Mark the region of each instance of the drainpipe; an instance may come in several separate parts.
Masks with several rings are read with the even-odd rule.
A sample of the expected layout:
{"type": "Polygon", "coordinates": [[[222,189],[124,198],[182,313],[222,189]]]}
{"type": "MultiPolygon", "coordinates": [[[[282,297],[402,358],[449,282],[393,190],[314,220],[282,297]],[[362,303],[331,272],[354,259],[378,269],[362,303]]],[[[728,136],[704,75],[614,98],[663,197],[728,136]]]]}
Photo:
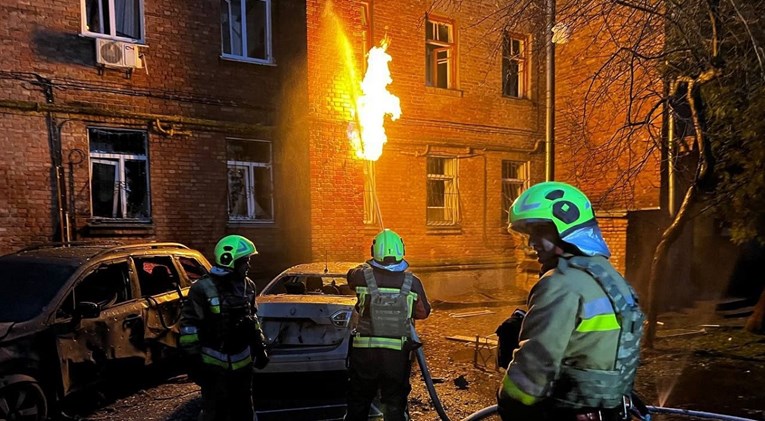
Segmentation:
{"type": "Polygon", "coordinates": [[[555,80],[554,76],[555,68],[555,53],[553,39],[553,28],[556,10],[556,0],[546,0],[546,32],[545,36],[546,52],[546,104],[545,137],[546,144],[545,153],[545,165],[546,181],[550,181],[554,180],[554,162],[555,154],[554,150],[555,130],[555,80]]]}
{"type": "Polygon", "coordinates": [[[675,125],[674,110],[672,106],[672,100],[676,94],[677,88],[677,82],[671,82],[669,97],[670,98],[669,105],[668,121],[667,148],[668,168],[667,166],[668,182],[668,196],[667,200],[669,217],[673,218],[676,213],[676,202],[675,198],[676,192],[676,156],[675,133],[675,125]]]}

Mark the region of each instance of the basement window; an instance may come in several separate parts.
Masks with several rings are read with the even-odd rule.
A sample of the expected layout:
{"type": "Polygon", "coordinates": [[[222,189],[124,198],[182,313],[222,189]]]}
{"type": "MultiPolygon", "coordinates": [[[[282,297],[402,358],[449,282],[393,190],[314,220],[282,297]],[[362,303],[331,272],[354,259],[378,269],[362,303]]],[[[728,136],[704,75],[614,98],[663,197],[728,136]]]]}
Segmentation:
{"type": "Polygon", "coordinates": [[[82,15],[81,19],[82,33],[89,36],[102,37],[134,41],[140,41],[144,39],[143,0],[81,0],[82,15]]]}
{"type": "Polygon", "coordinates": [[[228,193],[228,200],[229,220],[239,222],[273,222],[273,197],[272,142],[261,140],[227,139],[228,193]]]}
{"type": "Polygon", "coordinates": [[[459,198],[457,172],[457,159],[446,157],[431,157],[427,157],[427,191],[426,195],[427,205],[427,210],[426,221],[428,225],[455,225],[459,223],[459,198]]]}
{"type": "Polygon", "coordinates": [[[506,226],[509,220],[508,212],[515,200],[519,197],[521,193],[529,187],[530,179],[528,162],[520,161],[502,160],[502,217],[501,222],[503,226],[506,226]]]}
{"type": "Polygon", "coordinates": [[[454,38],[453,24],[447,21],[438,19],[428,16],[426,22],[426,85],[446,89],[453,89],[455,86],[455,63],[456,49],[454,38]]]}
{"type": "Polygon", "coordinates": [[[149,174],[147,151],[147,133],[143,131],[89,128],[91,208],[93,218],[142,221],[148,222],[151,215],[150,205],[149,174]]]}
{"type": "Polygon", "coordinates": [[[507,97],[516,98],[523,98],[527,97],[528,64],[526,43],[526,37],[518,36],[509,33],[505,33],[503,39],[502,82],[503,95],[507,97]]]}
{"type": "Polygon", "coordinates": [[[272,0],[220,0],[221,25],[222,57],[237,60],[265,64],[273,64],[272,47],[271,12],[272,8],[272,0]]]}

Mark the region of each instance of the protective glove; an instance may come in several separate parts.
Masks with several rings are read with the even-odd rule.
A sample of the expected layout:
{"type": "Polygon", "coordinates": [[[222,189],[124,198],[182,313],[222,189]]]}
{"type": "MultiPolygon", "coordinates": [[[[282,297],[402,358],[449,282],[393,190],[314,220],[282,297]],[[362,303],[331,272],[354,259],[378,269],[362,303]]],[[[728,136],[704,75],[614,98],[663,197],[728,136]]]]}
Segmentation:
{"type": "Polygon", "coordinates": [[[519,335],[526,312],[520,309],[516,309],[509,318],[504,321],[495,331],[498,337],[499,346],[497,355],[498,359],[498,366],[506,368],[513,357],[513,351],[519,347],[519,335]]]}
{"type": "Polygon", "coordinates": [[[253,364],[255,368],[260,369],[259,370],[264,368],[269,364],[270,359],[264,347],[259,349],[254,349],[253,352],[255,360],[253,364]]]}

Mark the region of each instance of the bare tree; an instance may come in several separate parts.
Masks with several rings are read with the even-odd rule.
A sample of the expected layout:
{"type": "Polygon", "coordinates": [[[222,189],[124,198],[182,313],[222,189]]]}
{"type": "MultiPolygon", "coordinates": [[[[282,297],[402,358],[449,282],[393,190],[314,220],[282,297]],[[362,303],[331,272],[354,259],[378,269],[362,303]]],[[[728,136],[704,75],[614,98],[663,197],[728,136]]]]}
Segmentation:
{"type": "MultiPolygon", "coordinates": [[[[667,117],[686,119],[692,135],[682,139],[691,155],[698,157],[694,171],[684,174],[688,186],[681,203],[655,249],[649,277],[647,346],[653,347],[656,331],[658,286],[663,280],[668,252],[690,218],[693,206],[702,202],[728,222],[733,229],[733,242],[765,240],[765,178],[761,160],[752,162],[753,157],[765,158],[765,147],[758,137],[765,132],[765,73],[762,47],[765,35],[761,14],[765,0],[573,0],[558,4],[557,20],[571,27],[575,35],[570,49],[600,63],[591,77],[567,81],[573,91],[558,102],[559,121],[567,122],[558,133],[558,155],[574,161],[566,178],[582,180],[596,172],[613,180],[611,186],[592,199],[598,205],[610,208],[633,201],[636,184],[648,178],[637,176],[656,162],[662,151],[670,150],[669,157],[675,157],[677,144],[668,144],[667,117]],[[679,103],[689,111],[686,118],[674,108],[679,103]],[[618,115],[608,115],[609,110],[622,110],[618,115]]],[[[486,37],[487,42],[497,42],[503,32],[543,22],[544,5],[538,0],[508,0],[495,3],[496,9],[472,24],[496,37],[486,37]]],[[[759,321],[747,324],[753,330],[762,326],[765,315],[765,297],[764,293],[758,307],[759,321]]],[[[437,0],[434,7],[462,7],[459,0],[437,0]]],[[[676,171],[677,159],[668,159],[664,164],[676,171]]],[[[541,54],[544,47],[537,42],[536,51],[541,54]]]]}

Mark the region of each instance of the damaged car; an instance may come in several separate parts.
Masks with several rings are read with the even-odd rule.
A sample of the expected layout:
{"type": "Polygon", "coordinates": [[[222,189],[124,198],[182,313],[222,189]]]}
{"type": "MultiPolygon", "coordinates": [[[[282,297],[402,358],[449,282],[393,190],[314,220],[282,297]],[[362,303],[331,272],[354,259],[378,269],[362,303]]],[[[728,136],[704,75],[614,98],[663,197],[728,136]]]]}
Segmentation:
{"type": "Polygon", "coordinates": [[[328,262],[303,264],[290,267],[275,277],[257,296],[258,314],[268,345],[271,362],[261,373],[302,373],[345,372],[351,332],[357,322],[357,315],[355,311],[356,295],[347,282],[347,273],[352,268],[358,266],[359,262],[328,262]]]}
{"type": "Polygon", "coordinates": [[[181,303],[192,281],[208,273],[210,265],[201,253],[178,243],[146,243],[126,245],[104,244],[79,244],[38,246],[0,257],[0,395],[0,419],[41,420],[52,412],[51,407],[61,399],[100,380],[106,380],[130,367],[145,367],[175,353],[177,342],[181,303]]]}

